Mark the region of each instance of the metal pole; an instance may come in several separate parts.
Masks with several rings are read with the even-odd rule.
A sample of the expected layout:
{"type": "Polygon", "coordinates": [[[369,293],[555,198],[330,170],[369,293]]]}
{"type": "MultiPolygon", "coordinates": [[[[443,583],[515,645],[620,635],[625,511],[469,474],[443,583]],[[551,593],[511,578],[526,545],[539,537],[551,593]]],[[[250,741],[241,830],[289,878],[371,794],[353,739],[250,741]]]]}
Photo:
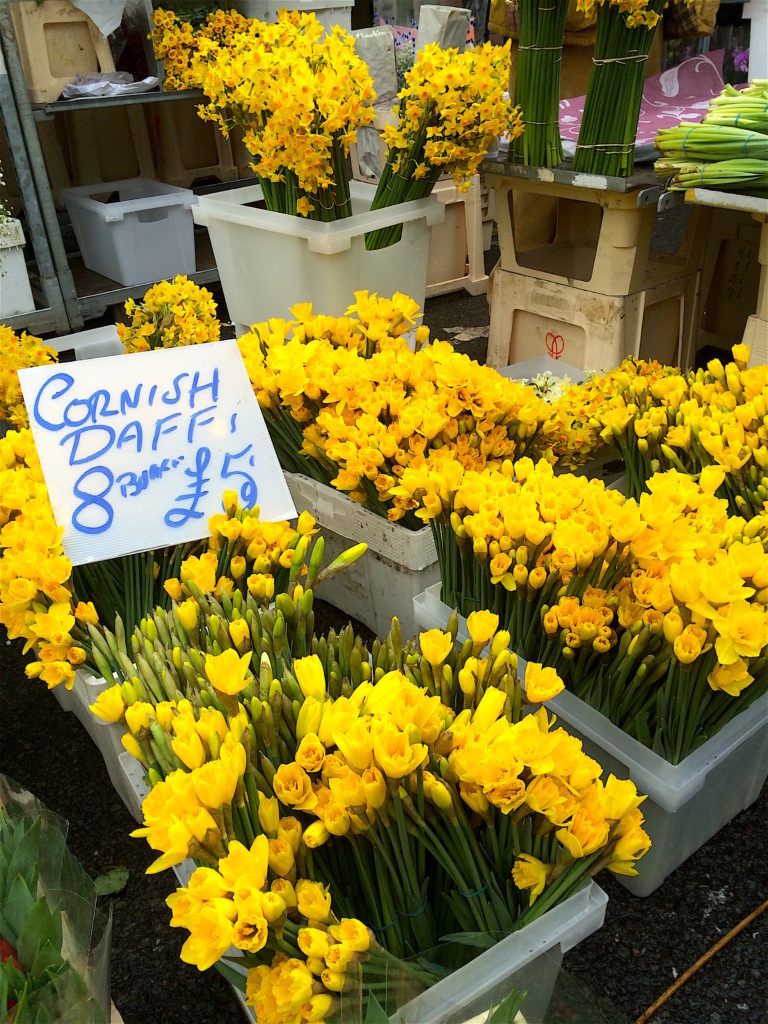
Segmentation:
{"type": "Polygon", "coordinates": [[[0,108],[19,186],[25,214],[37,265],[38,275],[45,305],[49,309],[58,329],[65,333],[69,326],[66,311],[47,240],[42,217],[6,68],[0,52],[0,108]]]}
{"type": "Polygon", "coordinates": [[[7,0],[0,0],[0,39],[7,69],[7,79],[14,97],[16,111],[41,214],[70,327],[74,330],[81,328],[84,322],[80,309],[79,302],[64,246],[27,89],[7,0]]]}

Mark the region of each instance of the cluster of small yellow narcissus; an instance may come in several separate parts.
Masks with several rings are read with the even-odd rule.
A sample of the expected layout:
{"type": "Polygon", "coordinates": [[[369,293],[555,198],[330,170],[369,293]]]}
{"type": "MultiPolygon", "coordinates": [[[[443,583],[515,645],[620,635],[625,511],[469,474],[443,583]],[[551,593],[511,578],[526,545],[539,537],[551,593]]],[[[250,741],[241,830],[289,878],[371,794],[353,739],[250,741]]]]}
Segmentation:
{"type": "Polygon", "coordinates": [[[554,667],[577,694],[597,706],[623,729],[677,762],[768,688],[765,655],[768,648],[768,519],[764,513],[749,521],[729,515],[726,500],[714,496],[726,476],[722,467],[707,466],[697,479],[673,470],[653,476],[638,503],[604,487],[601,482],[567,475],[555,476],[549,463],[524,459],[495,473],[466,471],[455,461],[432,461],[420,469],[406,469],[395,494],[421,506],[414,515],[433,524],[441,539],[443,596],[450,606],[494,608],[511,631],[514,650],[554,667]]]}
{"type": "Polygon", "coordinates": [[[671,368],[657,378],[641,373],[622,382],[610,407],[595,409],[595,419],[602,426],[601,437],[617,446],[625,462],[630,494],[638,496],[649,476],[656,470],[673,468],[694,475],[712,463],[725,471],[721,494],[727,498],[732,514],[749,518],[762,513],[768,496],[768,368],[765,364],[748,367],[750,352],[748,345],[736,345],[733,349],[733,360],[724,364],[718,359],[711,360],[705,368],[685,375],[671,368]]]}
{"type": "Polygon", "coordinates": [[[150,288],[139,303],[129,298],[125,304],[125,312],[131,318],[128,324],[117,324],[118,335],[127,352],[137,352],[217,341],[220,336],[220,323],[216,316],[217,306],[210,291],[190,281],[186,276],[178,275],[171,281],[162,281],[150,288]]]}
{"type": "Polygon", "coordinates": [[[0,442],[0,560],[0,621],[6,628],[10,639],[22,638],[26,641],[25,652],[33,648],[38,651],[40,660],[28,666],[28,675],[40,677],[50,687],[63,683],[70,689],[74,681],[75,667],[85,662],[85,654],[75,638],[82,635],[84,624],[96,617],[92,606],[73,603],[69,582],[72,566],[62,549],[61,531],[55,523],[31,430],[10,431],[0,442]]]}
{"type": "Polygon", "coordinates": [[[152,38],[155,56],[163,62],[164,77],[163,86],[165,92],[201,88],[207,50],[212,43],[222,43],[236,33],[258,32],[258,23],[241,15],[235,10],[218,10],[211,12],[197,27],[173,11],[156,8],[152,16],[153,27],[152,38]]]}
{"type": "Polygon", "coordinates": [[[571,386],[552,403],[550,417],[542,427],[547,444],[542,452],[553,464],[566,469],[577,468],[597,455],[606,452],[614,441],[611,432],[605,433],[604,426],[612,416],[613,410],[624,405],[629,394],[646,389],[654,389],[657,381],[673,376],[679,376],[679,370],[656,362],[630,358],[623,361],[617,368],[606,373],[590,373],[582,383],[571,386]]]}
{"type": "Polygon", "coordinates": [[[41,339],[24,332],[19,336],[9,327],[0,324],[0,420],[7,420],[18,428],[30,425],[23,399],[18,377],[18,369],[48,364],[57,361],[57,353],[51,348],[44,345],[41,339]]]}
{"type": "MultiPolygon", "coordinates": [[[[658,0],[615,0],[577,0],[577,9],[587,14],[591,14],[596,8],[607,5],[621,15],[628,29],[637,28],[653,29],[658,23],[663,9],[667,4],[669,0],[662,0],[661,5],[658,0]]],[[[690,4],[691,0],[686,0],[686,4],[690,4]]]]}
{"type": "Polygon", "coordinates": [[[399,116],[397,124],[387,125],[384,130],[394,181],[399,176],[409,179],[424,179],[434,172],[451,174],[461,188],[467,188],[481,161],[498,138],[505,134],[514,139],[522,133],[523,126],[519,108],[513,106],[505,94],[509,88],[510,44],[501,47],[488,43],[459,53],[457,49],[443,49],[437,44],[429,44],[420,51],[412,69],[405,73],[406,85],[398,96],[399,104],[394,110],[399,116]]]}
{"type": "Polygon", "coordinates": [[[216,122],[226,137],[234,126],[243,131],[243,141],[253,157],[252,167],[263,182],[269,207],[271,191],[269,183],[289,188],[284,197],[289,205],[282,212],[315,215],[316,219],[334,219],[333,205],[347,197],[334,196],[334,189],[346,185],[346,155],[359,127],[372,122],[374,93],[367,65],[355,55],[353,38],[338,27],[326,35],[313,13],[281,12],[275,24],[259,24],[258,33],[234,34],[220,44],[210,44],[202,85],[208,101],[200,115],[216,122]],[[324,216],[320,206],[330,204],[324,216]]]}
{"type": "Polygon", "coordinates": [[[356,304],[349,308],[359,319],[313,317],[309,308],[295,309],[297,322],[274,321],[256,326],[238,341],[245,364],[284,468],[309,475],[347,492],[351,498],[394,521],[405,519],[406,525],[420,525],[407,515],[413,504],[402,500],[394,488],[406,467],[422,464],[428,453],[434,458],[456,458],[469,469],[520,457],[531,445],[549,409],[531,390],[454,351],[449,343],[436,341],[414,353],[400,335],[416,316],[417,306],[402,295],[383,301],[358,292],[356,304]]]}
{"type": "MultiPolygon", "coordinates": [[[[350,986],[380,980],[383,967],[412,973],[414,982],[434,983],[429,970],[400,960],[437,939],[438,886],[455,908],[454,926],[504,931],[523,926],[538,900],[554,905],[603,868],[628,874],[649,846],[635,785],[612,778],[600,782],[601,767],[582,752],[580,742],[554,726],[543,710],[521,719],[521,704],[554,696],[563,686],[553,670],[529,664],[523,698],[507,633],[497,632],[498,618],[484,611],[469,618],[470,640],[458,651],[452,633],[436,630],[420,635],[422,686],[400,670],[377,670],[375,679],[348,680],[337,698],[329,694],[325,667],[318,654],[284,660],[282,684],[272,677],[273,648],[261,657],[258,680],[251,650],[205,653],[202,683],[209,707],[197,700],[139,700],[132,685],[116,686],[93,707],[97,714],[127,726],[126,747],[147,766],[157,783],[144,803],[144,826],[138,831],[160,855],[150,870],[161,870],[191,856],[201,865],[170,899],[174,925],[190,931],[181,957],[203,971],[233,947],[258,957],[248,976],[247,995],[263,1024],[324,1020],[350,986]],[[345,880],[363,878],[362,890],[352,893],[345,880]]],[[[198,599],[201,628],[204,634],[210,605],[198,599]]],[[[419,662],[405,659],[406,673],[419,662]]]]}

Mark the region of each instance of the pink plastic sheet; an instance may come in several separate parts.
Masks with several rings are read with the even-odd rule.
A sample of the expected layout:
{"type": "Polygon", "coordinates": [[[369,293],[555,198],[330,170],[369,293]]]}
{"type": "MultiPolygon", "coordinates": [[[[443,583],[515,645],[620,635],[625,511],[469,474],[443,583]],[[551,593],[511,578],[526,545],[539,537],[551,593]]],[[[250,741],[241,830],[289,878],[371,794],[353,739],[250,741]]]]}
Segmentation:
{"type": "MultiPolygon", "coordinates": [[[[704,115],[710,100],[723,90],[724,84],[722,73],[724,50],[720,50],[696,56],[649,79],[645,84],[638,125],[636,158],[644,150],[652,158],[654,138],[660,129],[677,125],[682,121],[699,122],[704,115]]],[[[560,101],[560,129],[566,154],[572,154],[577,141],[584,107],[585,96],[560,101]]]]}

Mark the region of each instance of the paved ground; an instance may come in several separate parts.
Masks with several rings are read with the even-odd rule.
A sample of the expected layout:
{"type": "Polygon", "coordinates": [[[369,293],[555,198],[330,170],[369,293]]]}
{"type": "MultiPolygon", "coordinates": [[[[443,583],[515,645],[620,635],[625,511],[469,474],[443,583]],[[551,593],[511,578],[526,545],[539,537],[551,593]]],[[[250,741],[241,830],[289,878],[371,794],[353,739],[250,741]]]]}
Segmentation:
{"type": "MultiPolygon", "coordinates": [[[[100,755],[74,717],[65,713],[40,684],[25,681],[19,646],[0,640],[0,770],[21,782],[70,823],[69,845],[93,877],[119,864],[131,869],[125,892],[110,899],[114,917],[112,969],[112,997],[126,1024],[205,1024],[240,1021],[240,1009],[230,989],[213,970],[203,975],[177,959],[183,936],[169,928],[164,898],[173,888],[173,875],[146,876],[142,873],[153,856],[143,841],[128,838],[134,823],[112,789],[100,755]]],[[[651,898],[635,899],[610,878],[600,880],[610,897],[605,926],[566,955],[550,1024],[631,1024],[690,964],[768,897],[768,788],[756,803],[679,868],[651,898]]],[[[764,1024],[768,1019],[768,977],[765,972],[768,926],[768,912],[730,943],[653,1017],[653,1024],[764,1024]]],[[[449,296],[429,302],[425,321],[438,337],[453,338],[463,350],[483,359],[489,317],[484,297],[449,296]]],[[[328,621],[341,617],[330,610],[328,621]]]]}

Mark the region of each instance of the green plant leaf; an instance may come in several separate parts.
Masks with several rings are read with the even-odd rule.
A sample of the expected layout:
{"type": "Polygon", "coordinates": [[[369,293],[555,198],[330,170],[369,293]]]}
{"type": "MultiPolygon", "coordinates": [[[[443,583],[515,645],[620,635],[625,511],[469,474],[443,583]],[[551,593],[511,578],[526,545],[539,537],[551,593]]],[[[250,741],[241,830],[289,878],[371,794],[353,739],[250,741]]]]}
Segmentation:
{"type": "Polygon", "coordinates": [[[364,1024],[389,1024],[389,1018],[374,994],[369,993],[367,1007],[364,1024]]]}
{"type": "Polygon", "coordinates": [[[118,866],[99,876],[93,881],[97,896],[102,896],[119,893],[123,891],[127,884],[129,876],[129,870],[122,866],[118,866]]]}
{"type": "Polygon", "coordinates": [[[518,1013],[522,1007],[526,997],[526,993],[520,993],[513,990],[497,1006],[493,1011],[490,1017],[488,1024],[513,1024],[518,1013]]]}
{"type": "Polygon", "coordinates": [[[40,899],[33,906],[27,916],[23,927],[19,933],[16,948],[19,961],[25,970],[29,971],[36,958],[37,952],[46,942],[56,945],[54,937],[58,929],[58,946],[61,947],[61,925],[59,917],[57,930],[52,919],[53,916],[44,898],[40,899]]]}
{"type": "Polygon", "coordinates": [[[11,884],[4,908],[4,916],[6,923],[15,934],[16,940],[8,939],[12,946],[16,947],[18,936],[23,932],[28,916],[36,903],[25,880],[21,875],[17,875],[11,884]]]}
{"type": "Polygon", "coordinates": [[[37,877],[37,866],[39,859],[40,831],[40,820],[38,819],[30,826],[25,831],[21,823],[16,827],[14,837],[16,841],[14,849],[7,872],[7,881],[12,885],[18,874],[23,876],[30,890],[34,889],[37,877]]]}

